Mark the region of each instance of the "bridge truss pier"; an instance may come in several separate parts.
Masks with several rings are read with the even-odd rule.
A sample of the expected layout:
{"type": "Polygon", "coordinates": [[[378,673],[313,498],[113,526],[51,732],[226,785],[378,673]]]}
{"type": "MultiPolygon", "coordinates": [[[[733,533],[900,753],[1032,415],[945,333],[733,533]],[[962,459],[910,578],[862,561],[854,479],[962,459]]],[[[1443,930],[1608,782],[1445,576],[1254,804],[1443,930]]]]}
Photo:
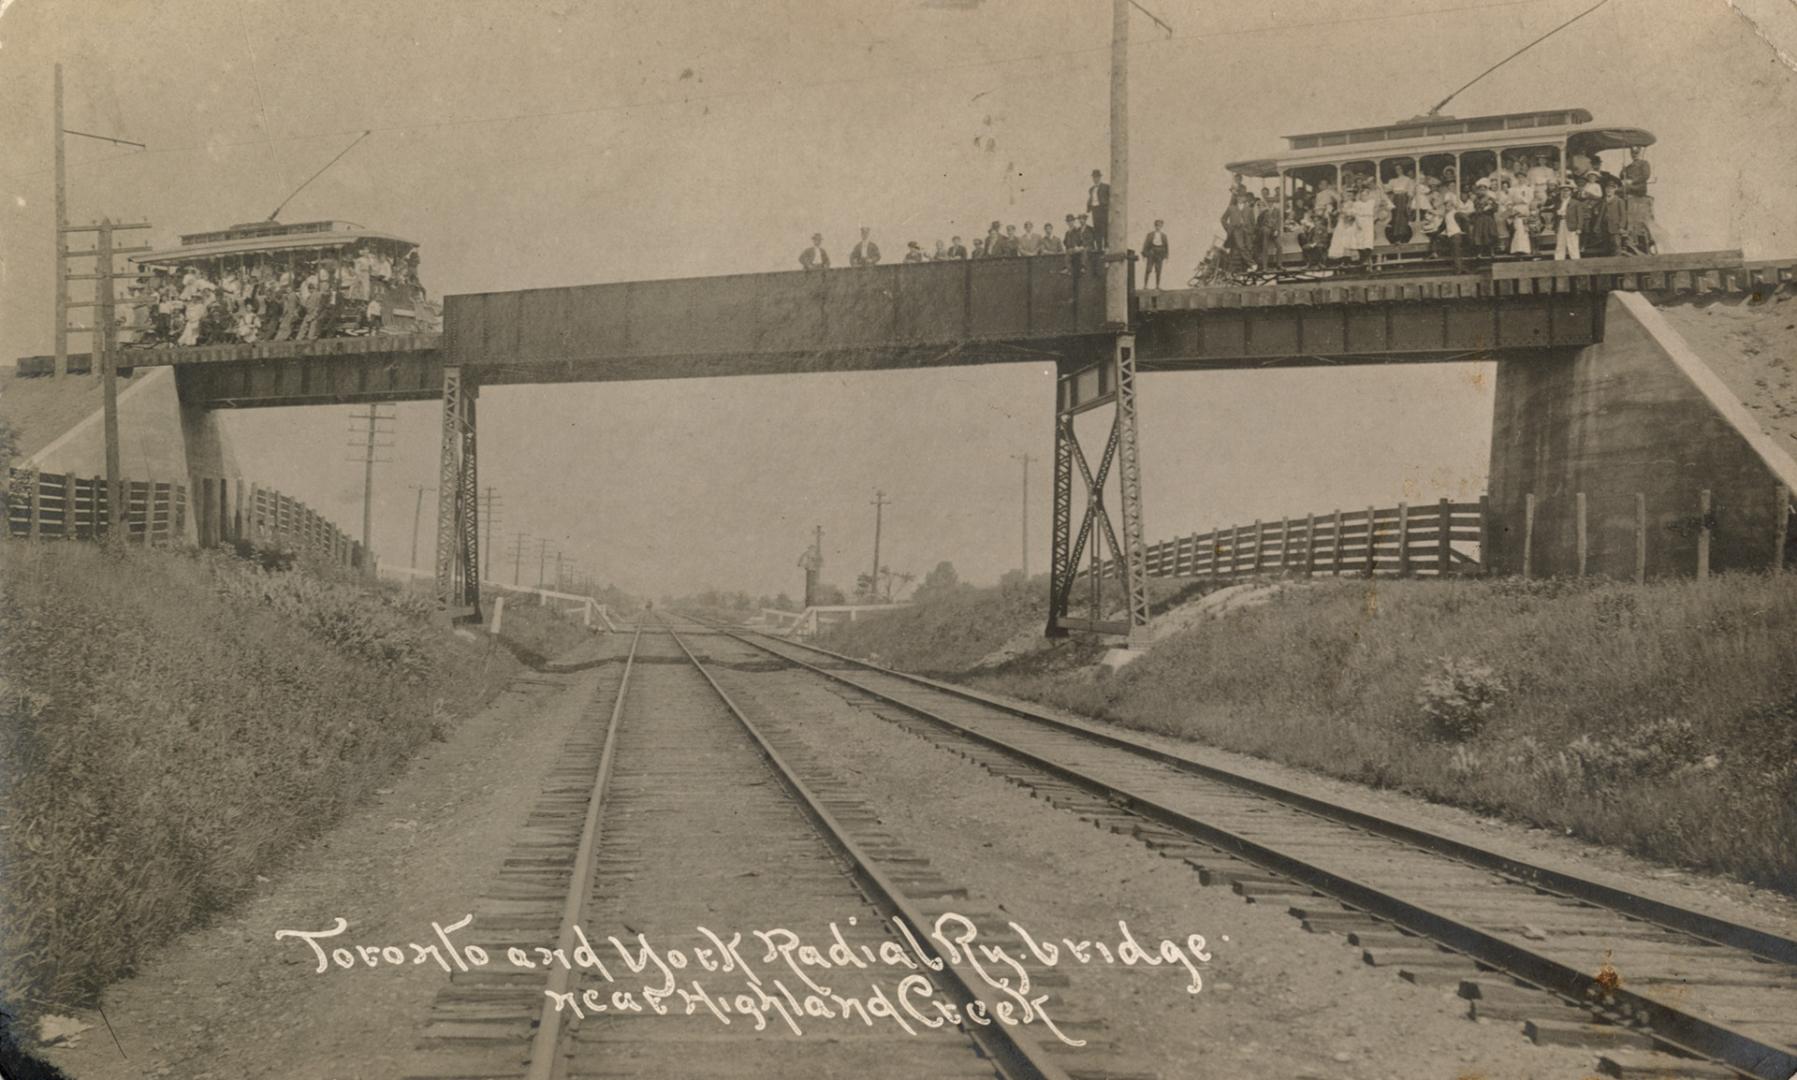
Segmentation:
{"type": "Polygon", "coordinates": [[[1149,617],[1137,417],[1137,372],[1135,336],[1126,332],[1112,339],[1108,355],[1093,361],[1063,358],[1057,380],[1051,556],[1050,611],[1045,634],[1055,638],[1077,631],[1128,637],[1131,647],[1145,645],[1149,617]],[[1096,472],[1092,468],[1075,430],[1076,416],[1111,405],[1111,422],[1096,472]],[[1070,616],[1072,597],[1090,544],[1090,565],[1085,574],[1090,590],[1088,614],[1083,619],[1070,616]],[[1122,587],[1126,619],[1107,619],[1103,580],[1114,573],[1122,587]],[[1117,473],[1121,536],[1106,506],[1106,490],[1114,467],[1117,473]],[[1086,497],[1077,533],[1073,531],[1074,477],[1076,469],[1086,497]],[[1095,531],[1110,554],[1104,559],[1095,531]]]}
{"type": "Polygon", "coordinates": [[[481,621],[480,593],[476,400],[479,385],[460,367],[450,366],[443,369],[442,430],[436,558],[436,593],[440,605],[457,621],[481,621]]]}

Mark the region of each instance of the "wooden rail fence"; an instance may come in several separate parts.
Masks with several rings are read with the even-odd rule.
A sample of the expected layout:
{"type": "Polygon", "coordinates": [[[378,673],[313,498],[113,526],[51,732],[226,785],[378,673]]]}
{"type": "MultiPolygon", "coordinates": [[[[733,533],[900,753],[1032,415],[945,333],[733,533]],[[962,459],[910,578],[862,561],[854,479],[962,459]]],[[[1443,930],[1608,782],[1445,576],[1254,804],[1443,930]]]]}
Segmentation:
{"type": "MultiPolygon", "coordinates": [[[[168,545],[186,540],[191,516],[194,537],[202,547],[244,541],[288,550],[348,566],[362,564],[361,546],[321,514],[286,494],[241,480],[200,478],[194,491],[179,483],[159,481],[125,481],[123,523],[126,540],[149,545],[168,545]]],[[[111,524],[106,479],[13,468],[7,492],[6,536],[26,539],[93,540],[104,536],[111,524]]]]}
{"type": "MultiPolygon", "coordinates": [[[[10,469],[7,497],[7,536],[34,539],[91,540],[104,535],[112,521],[105,478],[39,472],[33,469],[10,469]]],[[[124,536],[133,543],[169,545],[184,532],[188,493],[182,484],[158,481],[126,481],[122,486],[124,536]]]]}
{"type": "Polygon", "coordinates": [[[1150,577],[1190,577],[1217,580],[1268,574],[1434,577],[1481,571],[1486,542],[1487,501],[1456,503],[1443,498],[1438,503],[1343,511],[1219,528],[1150,545],[1145,554],[1147,572],[1150,577]]]}

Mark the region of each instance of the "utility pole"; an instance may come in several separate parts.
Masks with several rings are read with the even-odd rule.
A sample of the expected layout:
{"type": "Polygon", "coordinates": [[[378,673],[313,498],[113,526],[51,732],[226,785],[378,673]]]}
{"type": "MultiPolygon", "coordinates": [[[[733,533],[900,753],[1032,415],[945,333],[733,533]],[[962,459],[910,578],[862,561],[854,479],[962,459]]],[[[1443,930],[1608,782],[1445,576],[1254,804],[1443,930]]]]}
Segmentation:
{"type": "Polygon", "coordinates": [[[876,525],[874,541],[872,573],[870,577],[870,595],[877,599],[880,591],[880,554],[883,508],[891,503],[885,498],[883,490],[876,490],[876,496],[872,504],[876,509],[876,525]]]}
{"type": "Polygon", "coordinates": [[[565,591],[564,586],[565,581],[564,576],[563,554],[558,548],[557,557],[557,574],[555,579],[556,585],[556,591],[565,591]]]}
{"type": "Polygon", "coordinates": [[[540,540],[538,589],[543,589],[545,585],[545,577],[547,558],[547,553],[550,541],[545,538],[540,540]]]}
{"type": "Polygon", "coordinates": [[[63,79],[62,64],[54,65],[54,133],[55,271],[56,276],[54,374],[59,377],[67,374],[67,270],[68,252],[66,234],[67,222],[63,79]]]}
{"type": "Polygon", "coordinates": [[[409,566],[413,569],[417,568],[417,553],[422,506],[424,495],[428,492],[434,493],[435,488],[417,484],[413,484],[409,485],[416,493],[415,509],[412,533],[410,560],[409,566]]]}
{"type": "Polygon", "coordinates": [[[1128,302],[1130,267],[1127,256],[1128,244],[1128,61],[1130,0],[1113,0],[1113,27],[1110,114],[1111,139],[1110,156],[1110,197],[1108,206],[1106,266],[1106,322],[1127,329],[1129,319],[1128,302]]]}
{"type": "Polygon", "coordinates": [[[521,562],[525,541],[528,537],[528,532],[518,531],[512,550],[512,555],[514,559],[514,578],[513,583],[516,588],[520,583],[521,562]]]}
{"type": "MultiPolygon", "coordinates": [[[[96,368],[102,383],[107,492],[107,536],[112,537],[114,524],[127,520],[121,473],[117,402],[116,365],[113,360],[116,328],[113,257],[151,250],[147,245],[121,249],[112,242],[115,230],[149,229],[149,223],[113,223],[110,218],[83,228],[68,225],[65,136],[70,134],[145,150],[142,143],[65,128],[62,65],[54,64],[53,94],[54,178],[56,283],[54,345],[54,375],[67,375],[67,340],[70,330],[83,330],[90,335],[90,368],[96,368]],[[96,281],[94,302],[72,303],[67,294],[69,282],[78,277],[96,281]],[[92,251],[71,252],[68,247],[68,234],[83,231],[97,232],[96,246],[92,251]],[[91,307],[97,315],[86,328],[70,327],[67,321],[70,307],[91,307]],[[72,275],[67,267],[71,256],[93,257],[97,263],[92,275],[72,275]]],[[[100,535],[100,520],[97,506],[92,519],[95,536],[100,535]]]]}
{"type": "Polygon", "coordinates": [[[372,567],[372,517],[374,470],[376,464],[391,461],[377,457],[377,450],[388,449],[394,445],[392,441],[383,442],[377,437],[393,434],[393,428],[381,426],[394,422],[393,406],[370,403],[366,412],[353,414],[351,433],[363,436],[349,445],[362,448],[361,460],[364,466],[364,486],[362,516],[362,546],[365,571],[372,567]]]}
{"type": "Polygon", "coordinates": [[[1012,455],[1013,459],[1021,462],[1022,469],[1021,552],[1021,565],[1025,580],[1029,575],[1029,550],[1028,541],[1029,529],[1028,488],[1029,466],[1033,459],[1029,453],[1019,455],[1012,455]]]}
{"type": "Polygon", "coordinates": [[[483,577],[491,578],[492,538],[501,504],[502,498],[495,492],[493,487],[489,485],[481,499],[481,519],[485,528],[483,577]]]}

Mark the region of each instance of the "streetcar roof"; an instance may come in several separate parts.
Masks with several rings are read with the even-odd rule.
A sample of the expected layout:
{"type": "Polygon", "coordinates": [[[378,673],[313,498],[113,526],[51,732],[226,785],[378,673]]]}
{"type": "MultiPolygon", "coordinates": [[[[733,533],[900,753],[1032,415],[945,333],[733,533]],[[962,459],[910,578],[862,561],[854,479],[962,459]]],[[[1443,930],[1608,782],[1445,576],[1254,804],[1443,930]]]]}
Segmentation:
{"type": "Polygon", "coordinates": [[[1506,148],[1555,143],[1575,135],[1582,146],[1595,150],[1652,145],[1656,138],[1643,128],[1593,127],[1591,113],[1583,109],[1557,110],[1462,118],[1439,116],[1422,116],[1388,125],[1285,136],[1291,152],[1276,158],[1252,159],[1226,164],[1227,171],[1255,176],[1273,176],[1286,166],[1324,163],[1368,157],[1400,156],[1408,152],[1506,148]]]}
{"type": "Polygon", "coordinates": [[[402,253],[417,246],[414,242],[389,234],[369,230],[353,223],[340,221],[319,221],[289,224],[273,222],[246,223],[217,231],[182,235],[180,246],[133,256],[130,261],[142,265],[161,265],[212,260],[223,257],[346,247],[367,244],[402,253]]]}

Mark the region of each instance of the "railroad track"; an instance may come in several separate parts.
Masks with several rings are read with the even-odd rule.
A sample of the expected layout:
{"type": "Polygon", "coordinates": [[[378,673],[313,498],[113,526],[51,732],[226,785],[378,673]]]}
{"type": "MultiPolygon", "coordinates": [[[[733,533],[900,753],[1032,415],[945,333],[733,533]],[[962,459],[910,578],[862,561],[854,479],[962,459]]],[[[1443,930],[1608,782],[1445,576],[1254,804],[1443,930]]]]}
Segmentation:
{"type": "Polygon", "coordinates": [[[937,745],[961,754],[1054,804],[1193,866],[1204,884],[1226,885],[1252,902],[1283,903],[1309,930],[1343,935],[1365,960],[1416,983],[1456,985],[1472,1016],[1519,1022],[1535,1042],[1592,1047],[1600,1073],[1622,1077],[1747,1077],[1787,1080],[1797,1073],[1797,941],[1505,856],[1171,754],[1112,733],[943,683],[886,669],[813,646],[718,628],[760,653],[830,681],[845,699],[937,745]]]}
{"type": "MultiPolygon", "coordinates": [[[[490,890],[457,940],[480,948],[488,962],[454,973],[432,1005],[410,1076],[420,1080],[486,1078],[819,1076],[1119,1080],[1144,1077],[1105,1069],[1102,1026],[1057,1019],[1089,1038],[1081,1050],[1042,1037],[1035,1028],[991,1021],[1012,1011],[1002,994],[954,961],[929,971],[945,955],[927,933],[939,913],[965,909],[965,892],[938,878],[925,856],[894,836],[767,717],[754,723],[723,689],[683,634],[725,640],[706,628],[676,627],[661,617],[634,629],[627,652],[605,677],[490,890]],[[752,932],[788,928],[820,949],[838,940],[852,953],[901,945],[921,960],[930,998],[953,1004],[963,1022],[904,1030],[843,1015],[837,1023],[812,1018],[782,986],[757,995],[741,979],[761,949],[752,932]],[[644,941],[668,964],[677,948],[694,964],[669,975],[663,1011],[643,1007],[660,965],[633,974],[628,956],[644,961],[644,941]],[[713,974],[735,932],[743,934],[743,965],[713,974]],[[784,1031],[777,1001],[791,1000],[806,1034],[784,1031]],[[638,989],[634,1009],[614,995],[628,986],[638,989]],[[707,941],[715,948],[702,976],[699,957],[707,941]]],[[[856,994],[843,975],[835,991],[856,994]]]]}

